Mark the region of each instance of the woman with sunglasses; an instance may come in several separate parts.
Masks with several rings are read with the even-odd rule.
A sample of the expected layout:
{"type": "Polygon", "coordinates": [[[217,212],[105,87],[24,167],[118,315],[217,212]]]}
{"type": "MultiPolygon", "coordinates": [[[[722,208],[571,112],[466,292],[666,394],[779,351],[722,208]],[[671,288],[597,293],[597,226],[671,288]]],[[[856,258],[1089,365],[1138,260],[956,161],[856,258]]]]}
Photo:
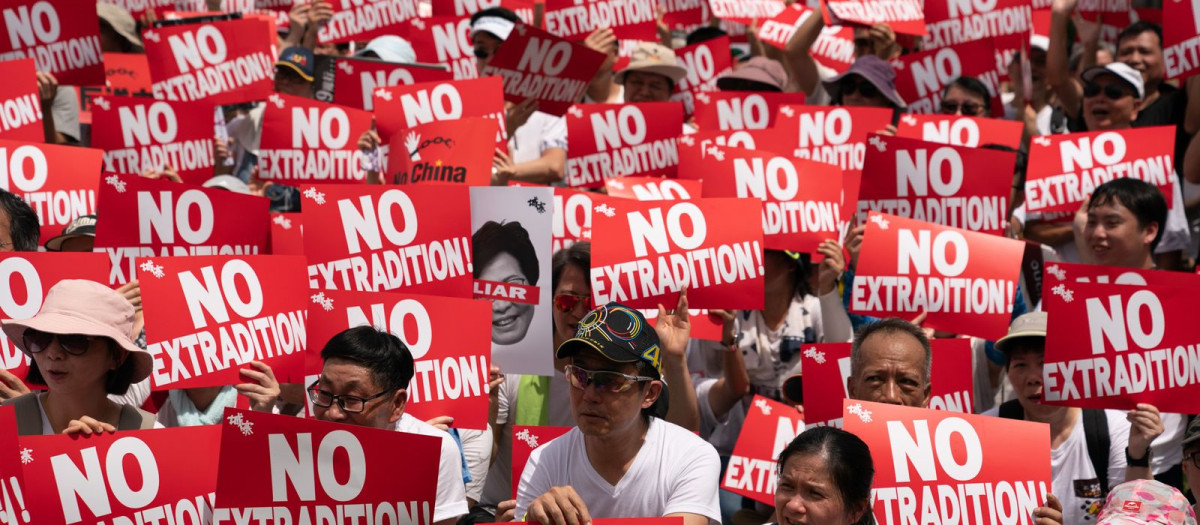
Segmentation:
{"type": "Polygon", "coordinates": [[[969,76],[961,76],[948,83],[943,91],[939,109],[940,113],[946,115],[955,115],[984,118],[991,115],[991,95],[986,85],[977,78],[969,76]]]}
{"type": "Polygon", "coordinates": [[[147,379],[151,371],[153,359],[147,351],[136,346],[130,337],[134,324],[135,308],[120,294],[99,283],[81,280],[63,280],[50,289],[39,313],[28,319],[3,321],[3,331],[20,350],[33,358],[25,381],[48,388],[45,392],[27,394],[4,402],[15,406],[19,435],[82,434],[151,428],[155,427],[155,416],[133,406],[116,403],[108,398],[109,394],[124,395],[131,384],[147,379]]]}
{"type": "Polygon", "coordinates": [[[860,107],[879,107],[903,110],[905,105],[895,88],[895,72],[887,62],[875,55],[865,55],[857,58],[846,72],[823,81],[824,88],[829,94],[833,105],[860,107]]]}

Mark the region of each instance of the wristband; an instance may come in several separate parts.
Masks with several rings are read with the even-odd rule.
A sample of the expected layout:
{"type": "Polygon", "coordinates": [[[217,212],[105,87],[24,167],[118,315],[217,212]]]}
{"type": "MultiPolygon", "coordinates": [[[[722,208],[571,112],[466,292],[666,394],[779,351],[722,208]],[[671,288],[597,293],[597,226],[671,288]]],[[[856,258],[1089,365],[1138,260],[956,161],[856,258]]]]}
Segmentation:
{"type": "Polygon", "coordinates": [[[1128,467],[1150,467],[1150,461],[1151,451],[1148,446],[1144,457],[1139,459],[1134,459],[1130,454],[1128,445],[1125,450],[1125,455],[1128,467]]]}

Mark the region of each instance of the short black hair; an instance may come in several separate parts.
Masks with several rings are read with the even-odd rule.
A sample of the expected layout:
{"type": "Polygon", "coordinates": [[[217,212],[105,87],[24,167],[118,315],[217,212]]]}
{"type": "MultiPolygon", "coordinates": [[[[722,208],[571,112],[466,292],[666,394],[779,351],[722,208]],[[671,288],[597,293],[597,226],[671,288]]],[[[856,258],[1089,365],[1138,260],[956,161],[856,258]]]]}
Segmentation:
{"type": "Polygon", "coordinates": [[[1152,252],[1157,246],[1163,235],[1166,223],[1168,212],[1166,200],[1159,189],[1155,186],[1141,180],[1132,178],[1116,178],[1096,187],[1088,204],[1088,212],[1097,206],[1116,203],[1120,204],[1129,210],[1137,219],[1140,228],[1146,228],[1152,223],[1157,224],[1158,230],[1150,248],[1152,252]]]}
{"type": "Polygon", "coordinates": [[[327,362],[332,359],[340,359],[360,365],[368,369],[378,387],[386,391],[407,388],[414,374],[414,360],[408,347],[395,335],[371,326],[359,326],[339,332],[327,342],[320,353],[322,359],[327,362]]]}
{"type": "Polygon", "coordinates": [[[572,265],[577,267],[583,271],[585,276],[590,275],[590,263],[591,249],[590,242],[585,241],[581,242],[577,242],[555,253],[552,259],[552,292],[557,289],[562,274],[568,265],[572,265]]]}
{"type": "Polygon", "coordinates": [[[527,232],[518,221],[503,224],[488,220],[472,236],[472,250],[474,251],[473,278],[479,278],[481,270],[502,253],[508,253],[516,259],[519,267],[530,285],[534,285],[538,282],[540,270],[537,252],[532,243],[527,232]]]}
{"type": "Polygon", "coordinates": [[[871,336],[877,333],[888,334],[906,334],[914,338],[920,343],[924,350],[923,369],[923,377],[927,383],[930,379],[932,357],[930,341],[922,329],[911,322],[898,318],[893,317],[883,319],[863,326],[855,333],[851,351],[851,376],[861,370],[862,362],[861,345],[871,336]]]}
{"type": "Polygon", "coordinates": [[[483,9],[473,14],[470,18],[470,24],[473,26],[480,18],[489,16],[494,17],[498,17],[514,23],[517,23],[521,21],[517,14],[513,10],[503,7],[500,6],[483,9]]]}
{"type": "MultiPolygon", "coordinates": [[[[135,365],[132,355],[128,355],[124,362],[114,370],[109,370],[105,376],[105,393],[120,396],[125,395],[132,384],[135,365]]],[[[48,386],[38,367],[36,360],[31,360],[26,376],[26,382],[32,385],[48,386]]],[[[119,344],[109,338],[103,337],[106,345],[114,361],[118,358],[122,349],[119,344]]]]}
{"type": "Polygon", "coordinates": [[[38,216],[24,200],[13,193],[0,189],[0,211],[7,215],[10,225],[10,235],[12,239],[14,251],[30,252],[38,250],[40,237],[40,226],[38,216]]]}
{"type": "Polygon", "coordinates": [[[1148,31],[1154,32],[1158,38],[1160,50],[1162,49],[1163,41],[1163,34],[1162,27],[1158,24],[1143,20],[1139,20],[1131,24],[1119,32],[1116,40],[1118,45],[1127,38],[1134,38],[1148,31]]]}
{"type": "Polygon", "coordinates": [[[719,28],[711,26],[702,26],[689,33],[686,38],[686,45],[690,46],[696,44],[726,36],[729,34],[727,32],[719,28]]]}
{"type": "Polygon", "coordinates": [[[865,525],[875,523],[870,506],[871,488],[875,471],[868,445],[859,437],[849,432],[833,427],[823,426],[808,429],[797,436],[778,456],[777,469],[781,475],[788,460],[794,456],[819,456],[824,462],[828,473],[841,497],[846,511],[852,511],[852,504],[861,504],[866,509],[863,515],[854,525],[865,525]]]}
{"type": "Polygon", "coordinates": [[[985,108],[989,114],[991,113],[992,96],[990,91],[984,82],[977,78],[972,76],[961,76],[956,78],[946,85],[942,93],[942,98],[945,98],[949,91],[953,87],[957,87],[983,98],[985,108]]]}

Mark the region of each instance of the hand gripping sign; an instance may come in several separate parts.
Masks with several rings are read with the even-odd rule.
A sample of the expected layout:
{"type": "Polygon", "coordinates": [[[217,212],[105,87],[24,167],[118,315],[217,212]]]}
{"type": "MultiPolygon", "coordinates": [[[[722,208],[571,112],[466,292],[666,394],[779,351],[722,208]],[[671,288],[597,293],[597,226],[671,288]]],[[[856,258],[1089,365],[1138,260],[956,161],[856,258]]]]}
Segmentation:
{"type": "Polygon", "coordinates": [[[696,96],[695,123],[701,130],[731,130],[764,129],[774,127],[777,113],[781,105],[788,104],[803,105],[804,97],[802,93],[746,92],[723,91],[712,93],[705,93],[696,96]]]}
{"type": "Polygon", "coordinates": [[[924,3],[925,22],[928,33],[924,41],[924,49],[935,49],[959,44],[971,41],[991,38],[1017,36],[1027,39],[1032,27],[1032,7],[1030,3],[1019,0],[931,0],[924,3]]]}
{"type": "Polygon", "coordinates": [[[970,76],[978,78],[988,87],[993,103],[989,110],[993,116],[1003,109],[998,99],[999,78],[996,69],[995,51],[992,39],[986,39],[905,55],[891,62],[897,74],[895,83],[897,92],[907,104],[910,113],[921,114],[939,113],[942,94],[945,86],[961,76],[970,76]]]}
{"type": "Polygon", "coordinates": [[[518,491],[521,477],[529,458],[534,450],[569,432],[574,427],[529,426],[513,425],[511,430],[513,434],[512,441],[512,493],[515,500],[518,491]]]}
{"type": "Polygon", "coordinates": [[[274,66],[277,56],[275,41],[268,22],[254,19],[240,19],[154,28],[144,31],[142,36],[151,73],[155,98],[162,100],[193,102],[203,100],[208,104],[221,105],[266,99],[274,90],[274,66]]]}
{"type": "Polygon", "coordinates": [[[1200,3],[1192,1],[1175,1],[1163,3],[1163,55],[1168,79],[1182,78],[1196,73],[1200,68],[1200,3]]]}
{"type": "Polygon", "coordinates": [[[61,85],[95,85],[104,83],[104,71],[99,32],[99,17],[93,9],[81,9],[78,3],[69,0],[16,0],[5,3],[0,13],[6,25],[5,38],[0,38],[0,61],[33,57],[37,63],[37,70],[52,74],[61,85]]]}
{"type": "Polygon", "coordinates": [[[676,91],[669,100],[683,102],[686,115],[695,113],[696,97],[700,93],[708,93],[717,92],[716,79],[732,71],[732,62],[729,36],[722,37],[684,47],[676,50],[677,61],[686,69],[687,73],[676,86],[676,91]]]}
{"type": "Polygon", "coordinates": [[[870,27],[880,23],[888,23],[896,33],[905,35],[922,36],[926,34],[926,26],[923,10],[923,2],[915,0],[822,0],[822,10],[825,15],[826,25],[853,25],[870,27]]]}
{"type": "Polygon", "coordinates": [[[581,99],[588,85],[605,60],[603,54],[526,24],[518,23],[509,37],[492,58],[481,74],[503,77],[505,99],[518,103],[530,98],[539,100],[538,110],[556,116],[562,116],[571,105],[581,99]]]}
{"type": "Polygon", "coordinates": [[[260,361],[272,367],[278,382],[295,382],[300,377],[306,343],[306,290],[295,285],[303,281],[305,259],[293,256],[265,256],[201,256],[140,258],[138,277],[146,309],[147,349],[156,358],[150,381],[154,390],[229,385],[246,382],[240,372],[251,361],[260,361]]]}
{"type": "Polygon", "coordinates": [[[252,255],[266,252],[268,231],[268,202],[265,198],[239,194],[220,189],[212,189],[131,175],[106,175],[100,186],[97,215],[105,218],[97,223],[95,249],[107,254],[112,265],[108,281],[110,285],[123,284],[133,278],[136,258],[194,255],[252,255]]]}
{"type": "Polygon", "coordinates": [[[214,509],[212,525],[231,525],[247,522],[252,516],[277,525],[307,523],[393,523],[432,525],[442,438],[415,434],[232,409],[227,409],[221,426],[221,447],[216,489],[218,507],[214,509]]]}
{"type": "Polygon", "coordinates": [[[605,180],[605,189],[610,197],[633,199],[641,201],[682,200],[689,200],[701,197],[702,183],[698,180],[670,179],[655,177],[622,177],[605,180]]]}
{"type": "Polygon", "coordinates": [[[409,185],[425,183],[451,183],[472,186],[488,186],[491,182],[495,151],[490,147],[498,132],[497,121],[486,117],[466,117],[458,120],[437,121],[408,128],[393,136],[389,148],[389,154],[387,166],[388,180],[400,185],[409,185]]]}
{"type": "Polygon", "coordinates": [[[1170,207],[1174,174],[1174,128],[1169,126],[1042,136],[1034,138],[1030,146],[1029,163],[1025,187],[1028,212],[1076,211],[1098,185],[1116,178],[1129,177],[1138,179],[1159,187],[1170,207]]]}
{"type": "MultiPolygon", "coordinates": [[[[102,254],[90,253],[63,253],[9,252],[0,255],[0,283],[5,283],[0,289],[0,319],[11,320],[28,319],[40,311],[46,293],[58,282],[65,279],[83,279],[107,283],[108,261],[102,254]]],[[[24,380],[31,359],[17,348],[6,336],[0,339],[0,356],[3,360],[3,369],[24,380]]]]}
{"type": "Polygon", "coordinates": [[[1003,151],[943,145],[918,140],[877,135],[870,135],[857,208],[859,224],[865,223],[869,210],[994,235],[1002,235],[1006,226],[1015,154],[1003,151]]]}
{"type": "Polygon", "coordinates": [[[450,72],[435,67],[407,64],[396,64],[372,60],[343,57],[337,59],[335,69],[333,103],[344,107],[374,111],[374,94],[376,89],[401,85],[411,85],[419,83],[450,81],[453,77],[450,72]]]}
{"type": "Polygon", "coordinates": [[[694,308],[757,309],[762,307],[763,261],[762,202],[755,200],[726,198],[654,202],[619,201],[601,204],[594,209],[593,220],[594,244],[591,280],[595,304],[604,304],[614,301],[636,308],[655,308],[659,304],[674,305],[681,290],[687,288],[689,305],[694,308]]]}
{"type": "Polygon", "coordinates": [[[1019,121],[951,115],[907,114],[900,117],[895,136],[958,146],[973,147],[988,145],[1000,145],[1019,149],[1024,125],[1019,121]]]}
{"type": "Polygon", "coordinates": [[[97,434],[83,438],[65,435],[24,436],[19,439],[25,480],[24,495],[32,520],[26,519],[23,523],[62,525],[81,523],[207,523],[214,504],[221,430],[215,426],[195,426],[97,434]]]}
{"type": "Polygon", "coordinates": [[[471,79],[479,76],[470,33],[471,26],[470,15],[456,15],[413,19],[408,22],[408,39],[412,43],[418,62],[443,64],[449,68],[447,75],[454,79],[471,79]]]}
{"type": "Polygon", "coordinates": [[[842,198],[842,174],[839,168],[828,164],[791,158],[766,151],[712,146],[705,148],[684,145],[681,155],[680,175],[704,178],[704,198],[755,198],[763,201],[762,222],[765,248],[815,253],[822,240],[838,238],[842,198]]]}
{"type": "Polygon", "coordinates": [[[36,142],[44,142],[43,115],[38,89],[35,61],[31,59],[0,61],[0,77],[7,80],[0,84],[0,138],[36,142]]]}
{"type": "MultiPolygon", "coordinates": [[[[349,328],[368,325],[390,332],[406,344],[413,357],[415,373],[407,389],[408,398],[405,411],[422,420],[443,416],[453,416],[455,428],[487,430],[491,344],[490,322],[491,304],[477,300],[377,292],[355,292],[313,291],[308,308],[309,336],[315,348],[320,348],[335,335],[349,328]]],[[[320,372],[321,358],[310,351],[308,375],[315,378],[320,372]]]]}
{"type": "Polygon", "coordinates": [[[868,402],[844,400],[845,429],[861,438],[870,449],[875,471],[872,487],[872,507],[876,520],[882,525],[900,524],[909,522],[978,524],[1027,522],[1034,509],[1043,504],[1051,486],[1049,427],[1045,424],[978,415],[952,413],[868,402]],[[1014,444],[1020,443],[1020,454],[1014,454],[1014,444]]]}
{"type": "Polygon", "coordinates": [[[308,282],[311,289],[363,291],[400,291],[467,298],[471,295],[472,265],[469,221],[462,220],[469,215],[470,203],[466,186],[428,185],[406,187],[325,185],[304,188],[303,222],[305,226],[304,244],[308,262],[308,282]]]}
{"type": "Polygon", "coordinates": [[[601,187],[606,180],[626,176],[657,176],[674,177],[679,161],[676,139],[683,125],[683,108],[678,102],[656,102],[651,103],[601,104],[576,104],[569,109],[565,118],[568,132],[568,150],[571,154],[567,161],[568,184],[575,187],[601,187]]]}
{"type": "Polygon", "coordinates": [[[161,171],[167,168],[174,169],[186,183],[201,185],[213,176],[214,159],[212,126],[214,113],[213,106],[200,102],[187,103],[164,101],[138,97],[101,96],[92,100],[93,128],[101,132],[93,134],[92,145],[104,151],[104,172],[141,175],[146,170],[161,171]]]}
{"type": "Polygon", "coordinates": [[[65,226],[78,217],[96,213],[96,194],[100,179],[101,151],[95,149],[0,140],[0,188],[13,193],[25,200],[39,217],[40,239],[47,240],[60,234],[65,226]]]}
{"type": "Polygon", "coordinates": [[[583,40],[593,31],[604,28],[610,28],[619,40],[657,41],[658,37],[656,20],[657,12],[656,2],[649,0],[595,0],[584,3],[576,2],[572,0],[547,0],[544,14],[546,30],[552,34],[571,40],[583,40]]]}
{"type": "Polygon", "coordinates": [[[370,40],[376,37],[400,32],[403,28],[403,21],[418,17],[418,0],[337,0],[333,2],[334,12],[332,18],[323,26],[318,34],[319,41],[323,43],[338,43],[370,40]]]}
{"type": "MultiPolygon", "coordinates": [[[[383,141],[387,143],[402,130],[441,121],[456,120],[469,117],[488,117],[498,121],[503,128],[505,120],[505,107],[502,80],[498,77],[486,77],[478,79],[432,82],[375,89],[374,102],[377,129],[383,141]]],[[[505,147],[507,141],[501,133],[495,140],[497,147],[505,147]]]]}
{"type": "Polygon", "coordinates": [[[721,488],[769,505],[774,505],[777,476],[777,460],[780,452],[805,429],[804,417],[796,408],[755,394],[747,412],[746,417],[721,483],[721,488]]]}
{"type": "Polygon", "coordinates": [[[258,177],[265,180],[333,183],[362,181],[366,174],[359,168],[362,154],[357,145],[358,137],[371,128],[371,116],[368,112],[273,92],[268,98],[263,116],[258,161],[258,177]]]}
{"type": "Polygon", "coordinates": [[[787,8],[782,0],[709,0],[708,4],[713,17],[732,22],[749,25],[759,20],[771,19],[787,8]]]}
{"type": "Polygon", "coordinates": [[[1021,241],[872,212],[869,217],[852,293],[851,312],[882,317],[898,316],[911,318],[922,312],[928,313],[925,326],[995,341],[1007,333],[1024,247],[1021,241]]]}

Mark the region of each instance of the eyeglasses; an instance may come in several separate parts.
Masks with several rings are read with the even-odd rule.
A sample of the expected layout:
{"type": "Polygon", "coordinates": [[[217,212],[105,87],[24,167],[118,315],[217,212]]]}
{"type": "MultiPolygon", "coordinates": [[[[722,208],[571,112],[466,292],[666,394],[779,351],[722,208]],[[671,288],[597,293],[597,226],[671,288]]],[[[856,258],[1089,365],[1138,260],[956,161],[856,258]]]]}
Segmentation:
{"type": "Polygon", "coordinates": [[[314,382],[308,387],[307,392],[310,399],[313,404],[319,407],[330,408],[335,402],[344,413],[360,413],[364,411],[368,402],[386,395],[393,391],[398,390],[394,388],[386,390],[365,398],[356,396],[342,395],[336,395],[318,388],[318,382],[314,382]]]}
{"type": "Polygon", "coordinates": [[[620,393],[630,390],[637,382],[650,381],[655,381],[655,378],[630,375],[612,371],[592,371],[580,368],[573,365],[568,365],[563,368],[568,381],[572,387],[582,390],[586,388],[589,384],[594,386],[598,391],[610,393],[620,393]]]}
{"type": "Polygon", "coordinates": [[[1121,98],[1133,96],[1133,93],[1123,89],[1116,85],[1112,84],[1107,84],[1103,86],[1098,84],[1089,82],[1084,87],[1083,91],[1085,98],[1091,98],[1099,95],[1103,93],[1105,97],[1111,100],[1120,100],[1121,98]]]}
{"type": "Polygon", "coordinates": [[[979,115],[985,107],[982,105],[971,103],[956,103],[943,101],[940,105],[940,110],[942,114],[957,114],[961,108],[962,115],[979,115]]]}
{"type": "Polygon", "coordinates": [[[585,310],[590,311],[594,307],[591,296],[583,296],[563,293],[555,295],[553,299],[555,308],[564,313],[572,311],[578,304],[582,302],[585,310]]]}
{"type": "Polygon", "coordinates": [[[62,349],[68,354],[77,356],[86,353],[90,346],[92,341],[98,338],[97,336],[78,334],[55,334],[27,328],[22,336],[25,352],[29,354],[38,354],[49,348],[53,341],[57,339],[62,349]]]}
{"type": "Polygon", "coordinates": [[[877,96],[881,93],[875,85],[868,81],[856,81],[849,79],[843,79],[838,83],[839,89],[839,93],[843,96],[852,94],[857,92],[862,96],[866,98],[877,96]]]}
{"type": "Polygon", "coordinates": [[[1183,457],[1185,461],[1191,461],[1196,469],[1200,469],[1200,451],[1196,451],[1183,457]]]}

